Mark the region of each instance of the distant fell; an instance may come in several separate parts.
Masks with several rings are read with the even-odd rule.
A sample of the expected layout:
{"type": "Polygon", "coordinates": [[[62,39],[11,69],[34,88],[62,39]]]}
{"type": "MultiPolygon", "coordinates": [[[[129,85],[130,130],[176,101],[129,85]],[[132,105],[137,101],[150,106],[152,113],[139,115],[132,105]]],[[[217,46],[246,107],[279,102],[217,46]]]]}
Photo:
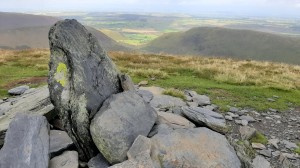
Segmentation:
{"type": "Polygon", "coordinates": [[[224,57],[228,57],[240,59],[266,60],[270,61],[281,62],[296,64],[300,64],[300,38],[279,35],[254,31],[211,27],[200,27],[191,29],[185,32],[168,33],[152,41],[141,49],[145,51],[155,53],[163,53],[179,55],[202,55],[224,57]]]}
{"type": "MultiPolygon", "coordinates": [[[[41,48],[49,48],[48,35],[49,30],[51,26],[59,20],[59,18],[52,17],[48,16],[38,15],[25,14],[15,13],[8,13],[0,12],[0,49],[18,49],[41,48]]],[[[103,48],[109,51],[126,51],[130,49],[118,43],[103,33],[91,27],[85,26],[99,41],[103,48]]]]}

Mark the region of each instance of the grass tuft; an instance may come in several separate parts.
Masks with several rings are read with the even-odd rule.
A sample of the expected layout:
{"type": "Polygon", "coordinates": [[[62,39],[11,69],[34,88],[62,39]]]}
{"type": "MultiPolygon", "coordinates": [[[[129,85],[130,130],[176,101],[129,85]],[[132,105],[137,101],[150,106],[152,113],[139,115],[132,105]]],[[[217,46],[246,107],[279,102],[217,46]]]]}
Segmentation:
{"type": "Polygon", "coordinates": [[[260,143],[266,145],[268,143],[268,139],[261,133],[260,132],[256,132],[256,133],[250,140],[251,143],[260,143]]]}
{"type": "Polygon", "coordinates": [[[184,92],[180,90],[172,88],[170,88],[165,90],[164,89],[163,94],[168,95],[175,97],[181,98],[181,99],[185,100],[186,98],[184,92]]]}

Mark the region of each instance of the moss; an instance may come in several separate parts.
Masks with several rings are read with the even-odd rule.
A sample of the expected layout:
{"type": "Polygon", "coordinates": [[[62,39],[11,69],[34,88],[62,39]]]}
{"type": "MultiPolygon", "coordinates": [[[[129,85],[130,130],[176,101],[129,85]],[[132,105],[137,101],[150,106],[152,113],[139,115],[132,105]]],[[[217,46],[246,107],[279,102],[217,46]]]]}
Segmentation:
{"type": "Polygon", "coordinates": [[[268,139],[261,133],[260,132],[256,132],[256,133],[250,140],[251,143],[259,143],[264,144],[264,145],[268,143],[268,139]]]}
{"type": "Polygon", "coordinates": [[[300,154],[300,143],[296,144],[298,145],[298,148],[297,148],[293,151],[298,154],[300,154]]]}
{"type": "Polygon", "coordinates": [[[66,83],[67,67],[66,64],[62,63],[59,63],[56,70],[55,77],[58,83],[59,82],[63,87],[67,84],[66,83]]]}
{"type": "Polygon", "coordinates": [[[183,91],[177,89],[171,88],[165,90],[164,89],[163,94],[168,95],[175,97],[181,98],[181,99],[185,100],[186,98],[183,91]]]}

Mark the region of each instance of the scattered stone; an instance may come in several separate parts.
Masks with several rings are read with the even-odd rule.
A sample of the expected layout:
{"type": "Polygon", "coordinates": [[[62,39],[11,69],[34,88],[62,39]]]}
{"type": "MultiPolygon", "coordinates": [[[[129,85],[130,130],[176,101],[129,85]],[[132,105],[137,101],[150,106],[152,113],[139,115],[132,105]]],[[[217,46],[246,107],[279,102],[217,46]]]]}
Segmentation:
{"type": "Polygon", "coordinates": [[[275,112],[273,113],[278,112],[278,110],[271,108],[267,109],[271,112],[275,112]]]}
{"type": "Polygon", "coordinates": [[[233,121],[233,118],[231,116],[227,115],[225,115],[225,119],[231,121],[233,121]]]}
{"type": "Polygon", "coordinates": [[[92,137],[95,143],[99,150],[108,161],[112,164],[121,162],[126,160],[126,154],[135,139],[138,135],[142,135],[147,136],[155,122],[157,115],[154,109],[147,103],[138,95],[135,92],[128,91],[113,95],[106,100],[101,108],[92,121],[90,128],[92,137]]]}
{"type": "Polygon", "coordinates": [[[214,167],[217,165],[222,165],[222,167],[239,168],[242,166],[234,150],[228,142],[225,136],[210,130],[206,128],[193,128],[191,129],[177,129],[168,133],[161,134],[160,133],[151,138],[152,144],[152,158],[154,163],[156,167],[200,167],[198,168],[214,167]]]}
{"type": "Polygon", "coordinates": [[[198,95],[197,92],[189,90],[185,90],[184,93],[189,96],[193,97],[197,95],[198,95]]]}
{"type": "Polygon", "coordinates": [[[78,153],[75,151],[67,151],[60,155],[55,157],[50,160],[49,164],[49,168],[78,168],[79,166],[78,157],[78,153]]]}
{"type": "Polygon", "coordinates": [[[270,161],[268,161],[263,157],[259,155],[258,155],[254,158],[253,163],[253,168],[271,168],[271,166],[269,162],[270,161]]]}
{"type": "Polygon", "coordinates": [[[272,157],[275,157],[280,156],[281,152],[279,151],[274,151],[276,152],[272,152],[272,157]]]}
{"type": "Polygon", "coordinates": [[[150,103],[150,102],[153,98],[153,94],[149,91],[145,90],[138,90],[138,93],[144,100],[145,101],[148,103],[150,103]]]}
{"type": "Polygon", "coordinates": [[[185,106],[186,104],[182,99],[175,97],[174,97],[167,95],[154,95],[154,96],[150,103],[152,107],[157,108],[169,108],[179,106],[185,106]]]}
{"type": "Polygon", "coordinates": [[[269,149],[262,149],[264,150],[259,150],[258,153],[262,155],[270,158],[271,156],[272,158],[272,151],[269,149]]]}
{"type": "Polygon", "coordinates": [[[238,108],[234,107],[230,107],[229,111],[233,113],[236,113],[240,110],[238,108]]]}
{"type": "Polygon", "coordinates": [[[260,143],[252,143],[252,148],[261,150],[266,149],[265,145],[264,145],[260,143]]]}
{"type": "Polygon", "coordinates": [[[253,117],[246,115],[248,116],[242,116],[238,117],[242,120],[244,120],[248,121],[248,123],[256,122],[256,121],[253,117]]]}
{"type": "Polygon", "coordinates": [[[238,118],[239,116],[239,115],[231,113],[232,112],[227,112],[227,115],[229,115],[233,118],[238,118]]]}
{"type": "Polygon", "coordinates": [[[298,159],[292,154],[288,153],[281,153],[279,159],[281,163],[285,158],[287,158],[293,160],[294,160],[298,159]]]}
{"type": "Polygon", "coordinates": [[[0,100],[0,104],[4,103],[4,102],[1,98],[0,100]]]}
{"type": "Polygon", "coordinates": [[[210,105],[211,104],[210,99],[208,96],[204,95],[197,95],[199,94],[195,95],[192,97],[193,102],[197,103],[200,107],[201,106],[210,105]]]}
{"type": "Polygon", "coordinates": [[[163,123],[168,125],[172,127],[173,128],[194,128],[195,126],[195,125],[185,118],[181,116],[170,113],[162,112],[158,112],[158,115],[160,124],[163,123]]]}
{"type": "Polygon", "coordinates": [[[29,89],[29,86],[25,85],[24,85],[22,86],[21,86],[8,90],[9,95],[14,95],[14,96],[23,94],[25,91],[29,89]]]}
{"type": "Polygon", "coordinates": [[[108,168],[110,165],[106,159],[105,159],[101,153],[99,153],[99,154],[91,159],[90,160],[88,163],[88,167],[91,168],[108,168]]]}
{"type": "Polygon", "coordinates": [[[34,92],[27,94],[23,94],[22,98],[20,97],[14,99],[15,103],[11,106],[9,101],[5,102],[0,105],[0,114],[1,114],[5,113],[6,114],[0,117],[0,146],[2,146],[4,142],[4,139],[5,133],[8,127],[10,122],[14,119],[16,114],[19,113],[31,115],[42,115],[46,116],[49,120],[55,116],[56,114],[53,109],[55,107],[51,104],[49,96],[49,91],[47,87],[48,86],[44,86],[35,90],[34,92]]]}
{"type": "Polygon", "coordinates": [[[148,81],[142,81],[138,83],[138,86],[144,86],[148,85],[148,81]]]}
{"type": "Polygon", "coordinates": [[[55,25],[50,28],[49,35],[50,51],[51,51],[49,67],[49,77],[48,82],[51,100],[59,114],[69,135],[78,149],[79,156],[82,161],[87,161],[98,153],[91,138],[89,130],[90,120],[99,109],[104,101],[111,95],[122,91],[123,90],[120,84],[119,73],[115,65],[107,55],[103,48],[99,45],[98,41],[92,34],[88,32],[86,28],[75,20],[69,20],[67,19],[63,21],[58,21],[55,25]]]}
{"type": "Polygon", "coordinates": [[[281,141],[282,145],[283,143],[287,149],[293,150],[297,148],[298,148],[297,144],[294,143],[286,140],[281,141]]]}
{"type": "Polygon", "coordinates": [[[183,113],[185,116],[196,124],[200,125],[201,126],[206,126],[211,129],[218,132],[222,133],[226,133],[228,130],[227,125],[226,127],[226,122],[223,116],[222,115],[207,109],[199,107],[183,107],[183,113]]]}
{"type": "Polygon", "coordinates": [[[269,139],[268,142],[270,144],[276,148],[276,149],[280,148],[278,147],[279,139],[269,139]]]}
{"type": "Polygon", "coordinates": [[[243,126],[241,127],[240,127],[239,131],[241,135],[242,140],[248,140],[252,138],[255,134],[256,133],[256,129],[248,126],[243,126]]]}
{"type": "Polygon", "coordinates": [[[58,154],[67,149],[71,146],[73,145],[73,141],[71,139],[65,131],[53,130],[51,130],[50,133],[50,145],[49,152],[51,156],[52,157],[58,154]]]}
{"type": "Polygon", "coordinates": [[[120,80],[123,91],[136,91],[134,84],[132,81],[132,80],[129,75],[125,74],[121,74],[120,76],[120,80]]]}
{"type": "Polygon", "coordinates": [[[5,137],[5,141],[4,145],[0,151],[0,167],[3,168],[47,168],[49,160],[49,126],[47,120],[44,116],[36,116],[30,115],[18,114],[10,124],[5,137]]]}
{"type": "Polygon", "coordinates": [[[248,121],[246,120],[241,120],[241,125],[246,126],[248,125],[248,121]]]}
{"type": "Polygon", "coordinates": [[[219,107],[217,105],[211,104],[213,105],[207,105],[202,107],[208,109],[212,111],[216,111],[219,107]]]}
{"type": "Polygon", "coordinates": [[[274,102],[277,101],[272,98],[268,98],[266,99],[270,102],[274,102]]]}

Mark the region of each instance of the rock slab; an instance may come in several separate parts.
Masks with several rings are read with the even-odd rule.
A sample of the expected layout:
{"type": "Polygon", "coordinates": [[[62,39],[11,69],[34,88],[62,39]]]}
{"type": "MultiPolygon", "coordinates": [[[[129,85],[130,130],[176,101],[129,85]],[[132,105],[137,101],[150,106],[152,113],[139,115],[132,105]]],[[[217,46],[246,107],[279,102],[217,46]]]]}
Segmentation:
{"type": "Polygon", "coordinates": [[[142,135],[147,136],[154,124],[156,119],[157,115],[154,109],[147,103],[135,92],[130,91],[126,91],[118,94],[113,95],[106,100],[101,108],[92,121],[90,128],[92,137],[95,143],[99,150],[108,161],[112,164],[118,163],[126,160],[127,158],[126,154],[127,152],[138,135],[142,135]]]}
{"type": "Polygon", "coordinates": [[[29,86],[25,85],[21,86],[18,87],[14,88],[13,88],[9,90],[8,91],[9,94],[12,95],[20,95],[24,93],[25,91],[29,89],[29,86]]]}
{"type": "Polygon", "coordinates": [[[33,91],[29,93],[25,93],[20,97],[13,98],[8,100],[0,105],[0,146],[2,146],[4,142],[5,134],[5,133],[8,128],[10,123],[15,117],[17,113],[19,113],[31,115],[43,115],[50,119],[56,115],[54,111],[54,106],[51,104],[49,95],[49,91],[47,86],[43,86],[45,87],[38,88],[33,91]]]}
{"type": "Polygon", "coordinates": [[[65,131],[53,130],[51,130],[50,133],[50,147],[49,151],[52,157],[62,152],[68,148],[73,145],[73,141],[71,139],[65,131]]]}
{"type": "Polygon", "coordinates": [[[224,117],[222,115],[207,109],[199,107],[183,107],[183,113],[185,116],[196,124],[200,125],[201,126],[205,126],[211,129],[220,133],[225,133],[228,131],[224,117]]]}
{"type": "Polygon", "coordinates": [[[189,129],[177,129],[169,133],[160,134],[160,133],[151,138],[152,146],[151,153],[152,159],[155,164],[155,167],[182,167],[205,168],[213,167],[232,168],[240,168],[241,164],[233,148],[229,143],[224,136],[216,132],[212,131],[207,128],[191,128],[189,129]]]}
{"type": "Polygon", "coordinates": [[[78,160],[78,153],[75,151],[67,151],[63,153],[63,154],[53,158],[54,159],[51,159],[49,164],[49,168],[78,168],[79,165],[78,160]]]}
{"type": "Polygon", "coordinates": [[[4,145],[0,152],[0,167],[3,168],[48,168],[49,156],[49,126],[47,120],[44,116],[38,116],[19,114],[15,118],[10,124],[6,134],[5,141],[4,145]]]}
{"type": "Polygon", "coordinates": [[[49,35],[50,50],[51,52],[49,67],[50,70],[48,82],[51,100],[56,109],[59,113],[65,128],[77,147],[81,160],[87,161],[98,153],[94,145],[89,131],[90,119],[100,108],[103,103],[110,95],[121,92],[122,89],[119,78],[119,73],[114,64],[100,45],[97,40],[85,27],[75,20],[68,20],[58,22],[50,28],[49,35]]]}

